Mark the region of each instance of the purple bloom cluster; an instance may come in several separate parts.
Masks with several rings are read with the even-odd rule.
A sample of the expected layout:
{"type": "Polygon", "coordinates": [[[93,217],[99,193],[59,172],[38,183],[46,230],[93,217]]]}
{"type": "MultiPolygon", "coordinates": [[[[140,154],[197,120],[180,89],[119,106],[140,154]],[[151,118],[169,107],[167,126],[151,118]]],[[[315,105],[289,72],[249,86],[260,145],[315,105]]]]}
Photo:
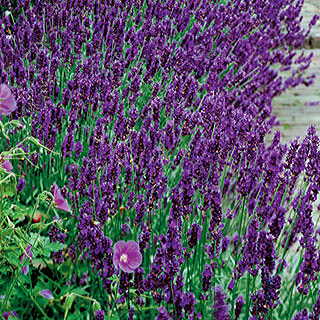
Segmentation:
{"type": "MultiPolygon", "coordinates": [[[[53,225],[50,229],[48,233],[50,240],[50,242],[54,242],[65,243],[66,237],[67,239],[67,235],[66,233],[61,231],[60,229],[53,225]]],[[[65,259],[64,258],[63,250],[59,250],[57,251],[52,253],[52,258],[54,262],[59,264],[63,263],[65,259]]]]}
{"type": "Polygon", "coordinates": [[[213,313],[214,319],[219,320],[226,320],[230,319],[230,318],[228,310],[228,306],[225,300],[226,300],[226,296],[221,287],[216,287],[214,291],[214,298],[213,313]]]}
{"type": "Polygon", "coordinates": [[[102,310],[97,310],[95,313],[95,320],[104,320],[105,318],[105,312],[102,310]]]}
{"type": "Polygon", "coordinates": [[[240,314],[241,314],[244,303],[244,299],[243,296],[238,296],[236,300],[235,313],[235,319],[239,319],[240,314]]]}
{"type": "Polygon", "coordinates": [[[189,230],[187,234],[188,236],[188,243],[191,249],[192,248],[197,244],[201,237],[201,233],[202,229],[200,225],[198,224],[193,224],[189,230]]]}
{"type": "Polygon", "coordinates": [[[253,302],[252,314],[258,319],[263,319],[266,314],[271,310],[276,307],[278,302],[279,296],[279,290],[281,286],[281,280],[280,276],[270,276],[264,269],[262,272],[262,289],[257,292],[250,297],[253,302]]]}

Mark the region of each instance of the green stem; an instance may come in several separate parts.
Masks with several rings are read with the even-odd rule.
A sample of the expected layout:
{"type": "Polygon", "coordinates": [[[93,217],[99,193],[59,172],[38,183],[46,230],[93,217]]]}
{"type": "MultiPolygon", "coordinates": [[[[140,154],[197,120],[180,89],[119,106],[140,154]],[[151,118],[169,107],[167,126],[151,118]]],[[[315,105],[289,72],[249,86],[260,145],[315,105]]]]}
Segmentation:
{"type": "Polygon", "coordinates": [[[20,281],[20,280],[17,279],[17,281],[22,288],[25,293],[30,296],[31,299],[36,306],[42,314],[43,315],[45,319],[50,320],[50,319],[46,314],[42,308],[34,298],[33,296],[25,287],[20,281]]]}
{"type": "Polygon", "coordinates": [[[246,315],[245,319],[249,319],[250,307],[249,295],[250,291],[250,275],[248,272],[247,276],[247,280],[246,295],[246,315]]]}

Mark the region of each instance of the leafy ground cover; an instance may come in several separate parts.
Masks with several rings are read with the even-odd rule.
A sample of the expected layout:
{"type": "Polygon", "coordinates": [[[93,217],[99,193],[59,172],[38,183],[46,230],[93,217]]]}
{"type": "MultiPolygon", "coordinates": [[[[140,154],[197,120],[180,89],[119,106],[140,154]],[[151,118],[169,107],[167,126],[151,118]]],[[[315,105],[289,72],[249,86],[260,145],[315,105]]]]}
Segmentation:
{"type": "MultiPolygon", "coordinates": [[[[312,126],[303,142],[296,140],[287,145],[280,144],[279,132],[275,134],[271,145],[265,145],[264,138],[278,121],[272,114],[272,100],[288,88],[301,84],[311,85],[313,78],[303,76],[311,61],[311,55],[297,55],[295,50],[302,47],[309,31],[300,28],[302,1],[275,0],[193,1],[48,1],[25,1],[17,1],[16,7],[4,13],[1,20],[0,47],[1,82],[0,95],[1,130],[0,205],[0,302],[3,318],[36,319],[251,319],[320,319],[319,273],[320,269],[318,209],[314,207],[320,187],[319,138],[312,126]],[[291,73],[285,78],[280,77],[282,70],[291,73]]],[[[316,16],[309,27],[317,22],[316,16]]]]}

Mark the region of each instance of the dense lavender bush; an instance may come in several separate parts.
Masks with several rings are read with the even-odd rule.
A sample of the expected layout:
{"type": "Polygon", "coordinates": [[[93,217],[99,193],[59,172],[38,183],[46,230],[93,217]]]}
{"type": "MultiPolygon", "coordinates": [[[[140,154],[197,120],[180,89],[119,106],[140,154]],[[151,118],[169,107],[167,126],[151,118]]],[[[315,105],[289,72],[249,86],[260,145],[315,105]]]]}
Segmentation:
{"type": "MultiPolygon", "coordinates": [[[[2,201],[18,201],[27,208],[34,205],[44,218],[35,224],[13,218],[9,221],[18,227],[19,251],[32,244],[33,256],[23,262],[31,268],[18,273],[15,267],[1,271],[0,287],[5,296],[1,305],[3,312],[16,312],[23,318],[83,319],[88,317],[118,319],[311,319],[319,317],[318,279],[320,260],[316,224],[313,207],[319,190],[318,139],[314,128],[310,128],[306,139],[282,146],[278,132],[269,146],[263,142],[277,120],[272,114],[272,99],[287,89],[300,84],[311,85],[312,78],[303,76],[311,61],[311,56],[296,53],[310,30],[302,30],[300,14],[303,1],[272,0],[194,1],[51,1],[19,2],[19,16],[3,15],[1,22],[0,47],[1,83],[7,83],[17,100],[17,109],[9,116],[23,123],[24,129],[10,131],[10,140],[1,142],[2,151],[8,149],[10,144],[21,141],[26,132],[36,138],[52,152],[45,153],[23,142],[18,146],[30,155],[27,161],[16,160],[13,169],[25,182],[22,193],[2,201]],[[130,240],[135,252],[119,246],[130,240]],[[16,279],[8,283],[8,275],[16,279]],[[290,72],[285,79],[282,71],[290,72]]],[[[16,263],[13,258],[5,262],[10,266],[16,263]]]]}

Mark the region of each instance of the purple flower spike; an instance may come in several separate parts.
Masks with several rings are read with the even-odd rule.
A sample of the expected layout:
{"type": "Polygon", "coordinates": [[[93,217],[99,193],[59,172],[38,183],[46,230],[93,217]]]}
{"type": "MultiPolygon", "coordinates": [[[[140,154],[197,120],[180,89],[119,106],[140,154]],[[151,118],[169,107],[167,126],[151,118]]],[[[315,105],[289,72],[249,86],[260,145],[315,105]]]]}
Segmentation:
{"type": "Polygon", "coordinates": [[[117,242],[114,246],[113,262],[116,267],[118,268],[118,267],[125,272],[130,273],[134,271],[135,269],[139,267],[142,261],[142,257],[138,243],[134,241],[130,241],[126,242],[121,240],[117,242]]]}
{"type": "Polygon", "coordinates": [[[1,163],[1,167],[7,171],[7,172],[11,172],[13,168],[13,167],[10,161],[9,160],[5,160],[1,163]]]}
{"type": "Polygon", "coordinates": [[[239,295],[241,296],[238,296],[236,300],[235,313],[235,319],[238,319],[239,318],[244,304],[244,300],[243,296],[239,295]]]}
{"type": "Polygon", "coordinates": [[[55,207],[59,209],[67,212],[71,212],[71,210],[67,202],[62,195],[60,190],[58,186],[55,183],[53,186],[53,193],[54,197],[55,207]]]}
{"type": "Polygon", "coordinates": [[[43,290],[38,293],[43,297],[47,299],[52,299],[54,298],[52,292],[50,290],[46,289],[43,290]]]}
{"type": "Polygon", "coordinates": [[[226,296],[221,287],[219,286],[214,289],[214,297],[215,302],[213,306],[213,309],[214,319],[219,320],[230,320],[229,312],[228,310],[228,306],[226,303],[226,296]]]}
{"type": "Polygon", "coordinates": [[[24,189],[26,182],[24,178],[19,178],[17,185],[17,187],[16,187],[18,192],[20,192],[24,189]]]}
{"type": "Polygon", "coordinates": [[[8,86],[4,84],[1,84],[0,87],[0,114],[7,115],[8,115],[12,112],[17,108],[16,102],[8,86]]]}
{"type": "Polygon", "coordinates": [[[97,310],[95,313],[95,320],[104,320],[105,318],[105,312],[102,310],[97,310]]]}

